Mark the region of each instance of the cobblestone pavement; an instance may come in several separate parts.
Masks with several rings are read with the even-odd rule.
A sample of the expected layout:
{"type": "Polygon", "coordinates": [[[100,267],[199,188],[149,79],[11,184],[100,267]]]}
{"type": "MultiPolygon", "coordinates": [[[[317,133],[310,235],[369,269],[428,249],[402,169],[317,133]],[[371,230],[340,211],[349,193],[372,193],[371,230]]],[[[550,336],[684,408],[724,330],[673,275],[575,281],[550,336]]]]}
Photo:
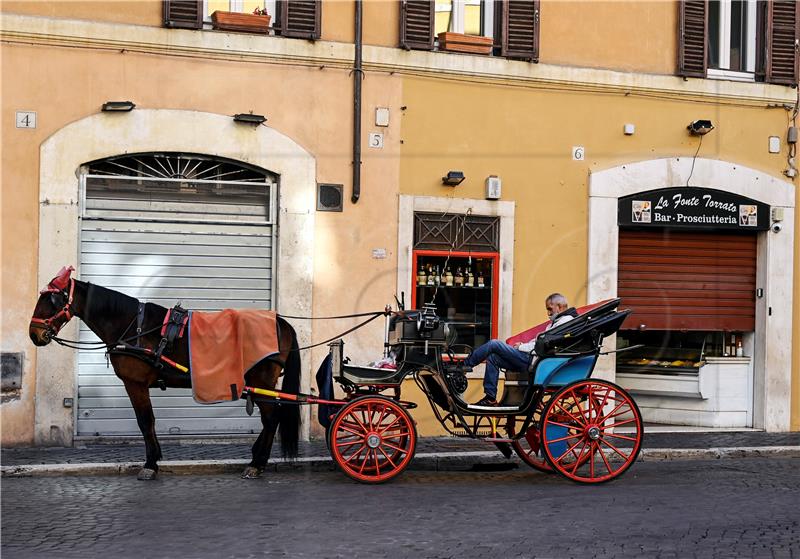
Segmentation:
{"type": "Polygon", "coordinates": [[[637,463],[623,478],[598,486],[579,486],[562,478],[525,469],[501,472],[407,472],[393,482],[380,486],[363,486],[336,472],[303,472],[271,474],[257,480],[243,480],[235,476],[164,476],[154,482],[139,482],[132,476],[4,479],[2,483],[2,559],[29,558],[155,557],[174,558],[328,557],[537,558],[645,557],[652,558],[800,558],[800,459],[752,458],[741,460],[637,463]]]}
{"type": "MultiPolygon", "coordinates": [[[[27,464],[65,464],[144,461],[144,445],[138,440],[127,443],[105,444],[78,444],[73,448],[3,448],[0,452],[0,465],[13,466],[27,464]]],[[[728,447],[800,446],[800,433],[767,433],[751,431],[741,432],[689,433],[648,433],[645,429],[644,449],[682,448],[693,449],[728,447]]],[[[163,460],[194,460],[249,459],[252,440],[243,442],[190,444],[162,441],[163,460]]],[[[448,437],[432,437],[419,439],[417,453],[445,452],[490,451],[494,449],[493,445],[478,441],[448,437]]],[[[301,442],[301,456],[329,456],[324,441],[301,442]]],[[[280,452],[277,443],[273,449],[273,456],[278,456],[280,452]]]]}

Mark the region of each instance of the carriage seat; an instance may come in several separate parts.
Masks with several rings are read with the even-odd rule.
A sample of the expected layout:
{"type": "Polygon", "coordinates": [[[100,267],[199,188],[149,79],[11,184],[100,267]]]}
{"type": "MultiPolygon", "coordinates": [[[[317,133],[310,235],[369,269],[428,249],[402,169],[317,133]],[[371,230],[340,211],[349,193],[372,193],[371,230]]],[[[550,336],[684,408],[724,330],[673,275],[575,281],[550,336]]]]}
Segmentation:
{"type": "Polygon", "coordinates": [[[401,367],[394,369],[375,367],[352,365],[346,363],[343,354],[344,341],[340,339],[330,344],[331,368],[333,378],[342,384],[359,385],[399,385],[402,381],[405,374],[401,367]]]}

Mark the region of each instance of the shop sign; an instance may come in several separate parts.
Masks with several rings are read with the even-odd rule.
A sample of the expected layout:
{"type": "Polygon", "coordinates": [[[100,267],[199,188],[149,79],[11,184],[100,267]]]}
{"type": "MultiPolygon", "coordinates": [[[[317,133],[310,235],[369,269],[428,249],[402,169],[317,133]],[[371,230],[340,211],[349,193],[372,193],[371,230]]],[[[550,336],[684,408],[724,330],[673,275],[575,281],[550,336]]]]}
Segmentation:
{"type": "Polygon", "coordinates": [[[676,187],[637,193],[618,199],[618,222],[619,226],[695,229],[716,229],[754,231],[760,231],[769,229],[769,206],[758,201],[722,190],[690,187],[676,187]]]}

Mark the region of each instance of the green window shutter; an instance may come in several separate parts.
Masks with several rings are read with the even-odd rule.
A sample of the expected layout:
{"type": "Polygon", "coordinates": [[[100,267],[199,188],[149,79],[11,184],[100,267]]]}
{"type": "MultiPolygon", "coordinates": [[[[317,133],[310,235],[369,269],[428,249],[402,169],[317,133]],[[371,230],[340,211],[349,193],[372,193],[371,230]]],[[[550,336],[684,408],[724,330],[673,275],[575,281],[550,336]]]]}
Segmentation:
{"type": "Polygon", "coordinates": [[[540,4],[539,0],[506,0],[502,2],[501,12],[502,16],[500,44],[501,48],[501,55],[505,57],[523,59],[538,63],[539,51],[539,38],[540,4]]]}
{"type": "Polygon", "coordinates": [[[798,42],[800,38],[800,4],[795,0],[776,0],[767,3],[766,24],[766,71],[765,80],[770,83],[789,85],[794,85],[798,83],[798,42]]]}
{"type": "Polygon", "coordinates": [[[278,17],[275,26],[276,33],[284,37],[303,38],[311,40],[319,39],[321,35],[321,0],[279,0],[276,11],[278,17]]]}
{"type": "Polygon", "coordinates": [[[401,0],[400,5],[401,10],[400,25],[400,46],[405,49],[428,50],[433,50],[434,46],[434,0],[401,0]]]}
{"type": "Polygon", "coordinates": [[[201,29],[203,25],[203,0],[163,0],[163,23],[165,27],[176,28],[201,29]]]}
{"type": "Polygon", "coordinates": [[[680,0],[679,5],[679,33],[678,74],[682,76],[697,77],[706,77],[707,71],[708,7],[708,0],[680,0]]]}

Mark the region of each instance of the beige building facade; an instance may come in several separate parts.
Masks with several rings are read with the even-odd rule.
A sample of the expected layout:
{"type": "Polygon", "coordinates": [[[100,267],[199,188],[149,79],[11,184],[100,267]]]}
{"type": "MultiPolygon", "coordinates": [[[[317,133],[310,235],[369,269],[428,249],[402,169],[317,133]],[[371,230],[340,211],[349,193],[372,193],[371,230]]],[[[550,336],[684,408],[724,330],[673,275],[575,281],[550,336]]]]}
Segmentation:
{"type": "MultiPolygon", "coordinates": [[[[667,376],[623,375],[610,355],[595,374],[629,385],[650,421],[712,427],[753,427],[777,432],[800,429],[800,218],[795,210],[800,199],[789,126],[797,126],[798,90],[778,82],[758,73],[755,54],[743,57],[740,71],[708,67],[705,77],[683,77],[681,66],[684,5],[678,2],[534,2],[536,49],[529,58],[503,56],[499,46],[487,54],[452,52],[434,40],[432,49],[406,48],[403,1],[364,0],[361,4],[363,31],[360,197],[352,202],[355,2],[324,0],[315,4],[318,38],[213,30],[206,3],[200,2],[201,29],[165,27],[165,3],[153,0],[114,3],[114,10],[97,10],[97,2],[3,2],[0,22],[2,37],[2,341],[3,363],[2,444],[70,445],[78,438],[125,435],[130,419],[104,420],[102,399],[119,401],[118,388],[84,384],[82,357],[75,350],[52,346],[35,349],[26,330],[40,288],[64,265],[75,265],[78,277],[104,277],[85,245],[96,222],[87,192],[95,163],[134,154],[187,154],[262,170],[271,182],[270,305],[284,314],[326,316],[384,309],[397,293],[410,302],[419,278],[417,215],[478,216],[497,220],[497,283],[491,335],[504,339],[544,320],[543,297],[559,290],[576,306],[619,295],[620,200],[638,193],[681,186],[719,190],[770,206],[770,228],[755,233],[753,329],[737,331],[748,359],[721,361],[714,378],[686,375],[687,388],[667,376]],[[320,185],[342,185],[342,211],[321,211],[320,185]],[[688,134],[688,123],[709,119],[715,128],[703,137],[688,134]],[[133,101],[136,107],[127,113],[100,110],[108,101],[133,101]],[[257,126],[233,120],[233,114],[264,114],[267,122],[257,126]],[[443,185],[442,177],[456,169],[467,178],[456,187],[443,185]],[[487,199],[486,181],[499,177],[501,194],[487,199]],[[741,387],[727,392],[728,378],[742,377],[741,387]]],[[[357,363],[382,357],[384,330],[376,323],[347,337],[345,351],[357,363]]],[[[321,342],[356,322],[297,322],[301,344],[321,342]]],[[[327,351],[324,346],[303,354],[304,389],[314,391],[313,374],[327,351]]],[[[422,435],[441,432],[423,406],[414,412],[422,435]]],[[[500,2],[483,2],[482,21],[503,19],[500,2]]],[[[137,235],[152,231],[142,219],[128,219],[123,232],[137,235]]],[[[466,17],[468,2],[454,2],[448,14],[466,17]]],[[[319,434],[315,418],[305,417],[306,436],[319,434]]],[[[75,322],[62,334],[69,339],[83,334],[75,322]]],[[[479,372],[469,390],[480,395],[479,372]]],[[[423,399],[409,383],[408,398],[423,399]]]]}

